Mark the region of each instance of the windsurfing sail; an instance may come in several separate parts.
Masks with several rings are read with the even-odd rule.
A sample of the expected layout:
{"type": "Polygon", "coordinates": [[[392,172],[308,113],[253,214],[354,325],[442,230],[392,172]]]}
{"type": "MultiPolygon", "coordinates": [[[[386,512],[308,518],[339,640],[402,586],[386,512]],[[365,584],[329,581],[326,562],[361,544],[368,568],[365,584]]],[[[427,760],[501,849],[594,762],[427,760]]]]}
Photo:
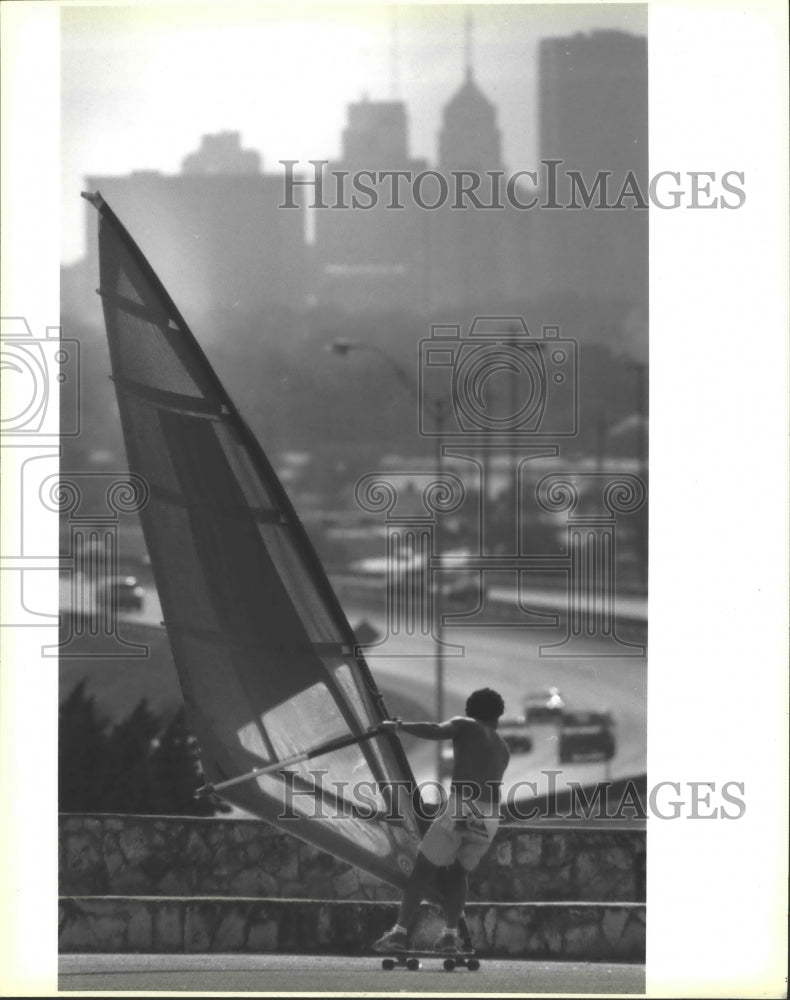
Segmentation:
{"type": "Polygon", "coordinates": [[[209,782],[217,784],[259,768],[265,773],[226,788],[222,795],[234,804],[400,888],[411,870],[423,824],[412,803],[413,776],[398,739],[391,733],[369,734],[388,714],[364,659],[356,654],[355,637],[303,527],[260,445],[228,396],[199,345],[148,262],[106,202],[97,194],[84,196],[98,209],[101,296],[129,469],[146,481],[151,495],[140,516],[190,726],[198,741],[202,766],[209,782]],[[315,758],[271,770],[270,765],[304,755],[335,740],[343,745],[315,758]]]}

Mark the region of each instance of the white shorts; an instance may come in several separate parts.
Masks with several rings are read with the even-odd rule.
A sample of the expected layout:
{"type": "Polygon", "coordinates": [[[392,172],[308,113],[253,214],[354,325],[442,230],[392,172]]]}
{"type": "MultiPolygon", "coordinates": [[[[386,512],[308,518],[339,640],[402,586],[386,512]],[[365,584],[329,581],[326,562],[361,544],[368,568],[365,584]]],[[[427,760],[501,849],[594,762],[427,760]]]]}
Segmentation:
{"type": "Polygon", "coordinates": [[[491,807],[485,807],[486,815],[478,814],[474,806],[451,793],[446,806],[442,812],[432,823],[420,844],[419,851],[428,861],[439,867],[446,867],[457,861],[468,871],[473,871],[487,851],[494,837],[500,821],[499,816],[490,816],[491,807]]]}

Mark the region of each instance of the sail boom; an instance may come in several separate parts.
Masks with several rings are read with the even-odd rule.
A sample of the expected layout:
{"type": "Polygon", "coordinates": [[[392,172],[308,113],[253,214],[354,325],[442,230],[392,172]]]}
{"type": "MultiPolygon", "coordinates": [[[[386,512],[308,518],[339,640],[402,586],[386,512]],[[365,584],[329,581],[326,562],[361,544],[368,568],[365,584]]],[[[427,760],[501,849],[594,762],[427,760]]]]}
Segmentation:
{"type": "Polygon", "coordinates": [[[297,764],[373,738],[387,731],[381,726],[360,735],[334,740],[310,751],[301,753],[285,760],[275,762],[266,766],[254,769],[244,774],[223,781],[216,784],[208,784],[196,790],[195,797],[205,797],[241,783],[260,777],[266,774],[280,771],[297,764]]]}

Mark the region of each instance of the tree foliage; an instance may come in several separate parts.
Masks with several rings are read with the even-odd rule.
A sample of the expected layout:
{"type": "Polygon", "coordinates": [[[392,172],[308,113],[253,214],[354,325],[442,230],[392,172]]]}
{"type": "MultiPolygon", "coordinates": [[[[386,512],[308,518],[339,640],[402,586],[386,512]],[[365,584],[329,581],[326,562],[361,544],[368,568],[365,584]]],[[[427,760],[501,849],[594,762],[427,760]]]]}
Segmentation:
{"type": "Polygon", "coordinates": [[[154,713],[144,697],[126,717],[113,724],[98,712],[94,697],[88,694],[84,680],[77,684],[61,705],[59,717],[59,811],[64,812],[103,812],[163,815],[211,815],[229,808],[212,799],[194,799],[194,790],[205,782],[198,761],[196,742],[185,726],[183,708],[169,718],[154,713]]]}

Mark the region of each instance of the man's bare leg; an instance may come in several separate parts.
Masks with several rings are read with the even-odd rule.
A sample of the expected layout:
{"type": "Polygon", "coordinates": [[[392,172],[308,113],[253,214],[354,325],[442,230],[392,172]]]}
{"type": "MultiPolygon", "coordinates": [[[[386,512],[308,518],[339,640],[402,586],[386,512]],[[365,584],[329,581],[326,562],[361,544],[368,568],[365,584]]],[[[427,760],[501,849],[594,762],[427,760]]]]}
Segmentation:
{"type": "Polygon", "coordinates": [[[445,878],[445,896],[444,903],[446,927],[457,932],[459,921],[461,917],[468,893],[468,879],[466,870],[457,860],[447,871],[445,878]]]}
{"type": "MultiPolygon", "coordinates": [[[[447,916],[445,900],[448,884],[448,876],[452,871],[453,866],[446,866],[435,869],[436,881],[436,895],[431,897],[431,901],[435,902],[441,906],[446,920],[447,916]]],[[[475,950],[470,929],[463,911],[458,919],[458,932],[463,950],[468,951],[475,950]]]]}
{"type": "Polygon", "coordinates": [[[464,914],[462,912],[458,926],[460,941],[462,950],[470,952],[474,950],[474,945],[468,923],[464,914]]]}
{"type": "Polygon", "coordinates": [[[408,929],[425,895],[426,885],[432,884],[436,877],[437,867],[421,854],[418,853],[413,870],[401,901],[397,924],[408,929]]]}
{"type": "Polygon", "coordinates": [[[428,890],[435,885],[438,869],[419,852],[413,870],[403,894],[399,910],[397,922],[394,927],[373,944],[373,950],[385,952],[407,949],[411,925],[419,907],[428,890]]]}
{"type": "Polygon", "coordinates": [[[462,916],[468,888],[467,872],[457,860],[453,865],[445,869],[443,881],[444,885],[444,903],[445,925],[441,934],[434,946],[436,950],[444,952],[456,952],[462,945],[467,948],[468,928],[464,919],[464,941],[459,944],[459,923],[462,916]]]}

